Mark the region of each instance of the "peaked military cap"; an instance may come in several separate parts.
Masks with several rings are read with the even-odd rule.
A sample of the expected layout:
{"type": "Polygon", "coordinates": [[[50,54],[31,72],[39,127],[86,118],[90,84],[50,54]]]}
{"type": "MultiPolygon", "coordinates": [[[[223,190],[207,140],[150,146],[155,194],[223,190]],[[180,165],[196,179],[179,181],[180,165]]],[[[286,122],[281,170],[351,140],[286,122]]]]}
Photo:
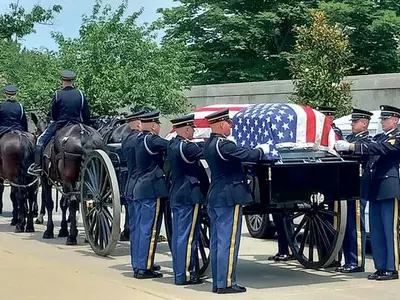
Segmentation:
{"type": "Polygon", "coordinates": [[[223,109],[225,110],[218,111],[208,115],[205,117],[208,121],[210,125],[211,124],[222,121],[228,120],[230,119],[229,114],[229,109],[223,109]]]}
{"type": "Polygon", "coordinates": [[[323,106],[317,106],[316,109],[317,110],[326,115],[335,115],[335,113],[337,109],[333,107],[323,106]]]}
{"type": "Polygon", "coordinates": [[[137,120],[139,120],[141,115],[142,115],[147,111],[143,110],[140,110],[140,111],[133,113],[125,117],[125,121],[126,120],[129,122],[137,120]]]}
{"type": "Polygon", "coordinates": [[[361,119],[366,119],[370,120],[373,113],[365,110],[354,108],[353,107],[352,112],[351,119],[349,120],[353,121],[361,119]]]}
{"type": "Polygon", "coordinates": [[[61,71],[61,78],[64,80],[70,81],[75,79],[76,77],[76,76],[75,72],[68,70],[65,70],[61,71]]]}
{"type": "Polygon", "coordinates": [[[149,112],[141,115],[139,119],[144,123],[152,122],[156,122],[156,123],[160,124],[159,117],[160,119],[160,113],[157,109],[156,111],[149,112]]]}
{"type": "Polygon", "coordinates": [[[7,85],[2,89],[4,89],[4,93],[10,95],[15,95],[18,89],[17,88],[15,85],[7,85]]]}
{"type": "Polygon", "coordinates": [[[400,110],[399,108],[387,105],[381,105],[380,107],[381,111],[381,115],[380,117],[381,119],[385,119],[393,116],[396,117],[400,117],[400,110]]]}
{"type": "Polygon", "coordinates": [[[176,128],[187,126],[190,126],[195,127],[194,120],[194,114],[190,114],[185,116],[184,116],[173,119],[170,120],[170,121],[175,129],[176,128]]]}

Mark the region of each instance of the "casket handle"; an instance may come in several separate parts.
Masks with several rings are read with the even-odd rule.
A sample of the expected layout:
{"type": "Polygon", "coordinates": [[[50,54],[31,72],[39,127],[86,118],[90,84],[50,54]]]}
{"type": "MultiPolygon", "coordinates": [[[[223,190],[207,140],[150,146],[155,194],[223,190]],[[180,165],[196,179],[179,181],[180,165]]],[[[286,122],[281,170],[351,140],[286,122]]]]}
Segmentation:
{"type": "Polygon", "coordinates": [[[306,158],[308,159],[303,159],[303,162],[306,163],[314,163],[316,162],[320,163],[322,162],[320,158],[306,158]]]}

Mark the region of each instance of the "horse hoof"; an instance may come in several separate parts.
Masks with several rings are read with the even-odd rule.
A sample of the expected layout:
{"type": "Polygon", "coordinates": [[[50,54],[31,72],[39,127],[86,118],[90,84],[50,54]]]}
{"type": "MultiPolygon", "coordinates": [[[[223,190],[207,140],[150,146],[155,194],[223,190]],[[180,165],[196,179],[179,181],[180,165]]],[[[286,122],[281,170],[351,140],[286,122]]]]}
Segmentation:
{"type": "Polygon", "coordinates": [[[73,237],[70,236],[67,238],[66,245],[77,245],[77,239],[73,237]]]}
{"type": "Polygon", "coordinates": [[[10,225],[13,226],[17,225],[17,220],[13,219],[12,218],[10,225]]]}
{"type": "Polygon", "coordinates": [[[35,232],[34,228],[32,227],[33,228],[28,228],[28,226],[25,230],[25,232],[30,233],[35,232]]]}
{"type": "Polygon", "coordinates": [[[18,225],[15,227],[15,231],[13,232],[18,233],[23,233],[24,231],[24,226],[18,225]]]}
{"type": "Polygon", "coordinates": [[[51,231],[46,230],[43,235],[43,239],[53,239],[54,237],[54,233],[51,231]]]}
{"type": "Polygon", "coordinates": [[[58,236],[58,237],[62,238],[70,236],[69,235],[69,233],[67,229],[60,229],[58,236]]]}

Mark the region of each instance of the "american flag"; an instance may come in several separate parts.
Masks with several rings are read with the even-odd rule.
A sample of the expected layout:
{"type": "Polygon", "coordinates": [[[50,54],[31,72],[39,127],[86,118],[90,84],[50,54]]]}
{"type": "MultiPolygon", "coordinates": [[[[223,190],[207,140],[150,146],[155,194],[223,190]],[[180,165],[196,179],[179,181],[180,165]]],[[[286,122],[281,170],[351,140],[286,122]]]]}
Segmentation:
{"type": "MultiPolygon", "coordinates": [[[[228,108],[230,117],[232,119],[235,115],[237,113],[243,109],[250,106],[250,104],[215,104],[211,105],[197,108],[192,112],[195,116],[194,117],[194,122],[196,126],[194,136],[195,139],[206,139],[210,137],[211,131],[210,126],[206,118],[206,116],[215,112],[223,110],[228,108]]],[[[173,128],[165,138],[169,140],[177,135],[176,134],[173,128]]]]}
{"type": "Polygon", "coordinates": [[[270,160],[275,160],[280,158],[278,149],[283,148],[299,149],[310,148],[314,150],[324,150],[334,153],[333,147],[335,142],[335,133],[331,126],[331,121],[323,114],[307,106],[303,106],[294,104],[268,103],[270,104],[256,104],[243,109],[234,116],[232,121],[232,134],[237,145],[249,148],[253,148],[259,145],[268,145],[269,151],[265,154],[265,159],[270,160]]]}

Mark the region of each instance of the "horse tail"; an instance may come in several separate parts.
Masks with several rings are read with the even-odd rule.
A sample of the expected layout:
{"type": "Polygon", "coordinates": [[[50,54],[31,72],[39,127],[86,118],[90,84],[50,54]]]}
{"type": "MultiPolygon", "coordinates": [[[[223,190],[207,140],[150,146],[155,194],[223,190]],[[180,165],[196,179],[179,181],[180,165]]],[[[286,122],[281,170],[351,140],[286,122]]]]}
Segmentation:
{"type": "Polygon", "coordinates": [[[23,181],[32,181],[34,177],[28,174],[28,169],[30,165],[34,162],[34,157],[35,147],[34,143],[32,139],[28,134],[22,133],[19,135],[20,141],[20,148],[19,157],[20,161],[19,174],[18,174],[20,179],[26,179],[23,181]]]}

